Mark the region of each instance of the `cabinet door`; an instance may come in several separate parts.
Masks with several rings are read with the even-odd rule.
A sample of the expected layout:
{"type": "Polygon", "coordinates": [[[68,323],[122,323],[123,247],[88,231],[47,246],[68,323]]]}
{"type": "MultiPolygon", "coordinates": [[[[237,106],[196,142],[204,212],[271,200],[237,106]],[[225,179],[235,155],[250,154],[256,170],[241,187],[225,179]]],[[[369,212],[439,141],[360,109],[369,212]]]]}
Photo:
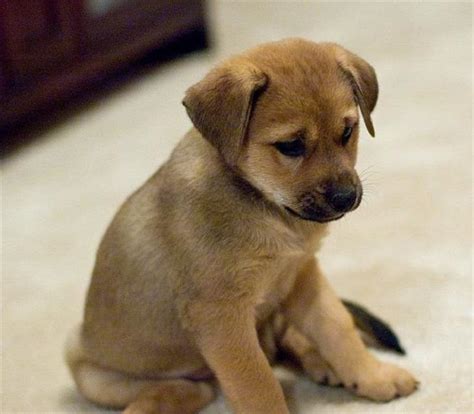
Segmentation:
{"type": "Polygon", "coordinates": [[[105,55],[111,53],[119,46],[123,48],[126,57],[128,48],[133,48],[133,44],[149,42],[150,46],[159,44],[158,39],[168,39],[190,27],[194,27],[203,21],[203,14],[204,6],[202,0],[85,0],[83,10],[83,53],[100,53],[105,55]]]}
{"type": "Polygon", "coordinates": [[[6,94],[7,86],[6,62],[5,43],[3,31],[3,22],[2,18],[3,14],[2,4],[0,1],[0,102],[3,100],[6,94]]]}
{"type": "Polygon", "coordinates": [[[83,0],[0,0],[3,4],[2,7],[5,49],[5,56],[17,82],[46,73],[73,56],[78,46],[77,40],[78,34],[77,25],[79,21],[78,14],[83,0]]]}
{"type": "Polygon", "coordinates": [[[6,91],[6,77],[1,62],[0,63],[0,98],[1,100],[4,95],[5,97],[6,91]]]}

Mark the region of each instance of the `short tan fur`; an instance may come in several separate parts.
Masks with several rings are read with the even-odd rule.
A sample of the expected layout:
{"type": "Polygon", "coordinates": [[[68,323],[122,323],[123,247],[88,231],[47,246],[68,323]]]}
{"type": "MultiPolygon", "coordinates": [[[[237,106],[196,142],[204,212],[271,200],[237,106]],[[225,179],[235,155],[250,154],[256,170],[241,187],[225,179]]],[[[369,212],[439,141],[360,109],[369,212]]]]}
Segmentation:
{"type": "Polygon", "coordinates": [[[216,378],[235,413],[287,414],[288,410],[281,388],[270,367],[279,348],[292,355],[313,379],[343,386],[360,396],[383,402],[414,392],[418,383],[405,369],[377,360],[365,347],[351,317],[320,271],[316,256],[329,224],[359,206],[363,189],[355,169],[360,109],[369,132],[374,132],[370,115],[377,101],[378,87],[374,70],[368,63],[336,44],[311,42],[300,39],[288,39],[259,46],[220,64],[186,93],[183,103],[195,127],[178,144],[168,161],[121,206],[100,244],[81,326],[72,333],[66,348],[67,361],[78,388],[85,397],[101,405],[125,409],[125,413],[196,413],[213,399],[216,378]],[[342,137],[350,131],[347,143],[342,137]]]}

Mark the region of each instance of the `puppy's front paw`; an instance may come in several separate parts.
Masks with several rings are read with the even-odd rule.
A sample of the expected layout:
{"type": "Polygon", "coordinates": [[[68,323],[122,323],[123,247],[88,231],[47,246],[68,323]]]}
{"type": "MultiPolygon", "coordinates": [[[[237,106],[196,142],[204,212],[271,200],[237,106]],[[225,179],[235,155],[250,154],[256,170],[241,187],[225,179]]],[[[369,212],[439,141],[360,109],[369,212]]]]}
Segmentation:
{"type": "Polygon", "coordinates": [[[356,373],[348,377],[344,378],[344,385],[357,395],[377,401],[389,401],[402,396],[407,396],[414,392],[418,387],[419,383],[409,372],[393,364],[382,362],[374,359],[359,368],[356,373]]]}

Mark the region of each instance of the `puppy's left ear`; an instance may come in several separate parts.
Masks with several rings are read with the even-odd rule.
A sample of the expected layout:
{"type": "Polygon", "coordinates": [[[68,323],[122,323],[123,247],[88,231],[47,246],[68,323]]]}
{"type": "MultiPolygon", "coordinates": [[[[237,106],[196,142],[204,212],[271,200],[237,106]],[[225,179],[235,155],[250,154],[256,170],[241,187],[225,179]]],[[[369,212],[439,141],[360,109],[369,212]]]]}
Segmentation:
{"type": "Polygon", "coordinates": [[[187,90],[183,103],[191,120],[198,131],[218,150],[229,165],[236,165],[245,138],[253,104],[257,93],[267,84],[267,76],[251,63],[245,60],[233,59],[215,68],[202,80],[187,90]]]}
{"type": "Polygon", "coordinates": [[[373,138],[375,136],[375,132],[370,113],[371,114],[376,104],[378,96],[378,84],[375,71],[371,65],[361,58],[336,44],[329,44],[336,54],[336,59],[340,67],[352,85],[355,97],[360,108],[361,113],[368,131],[373,138]]]}

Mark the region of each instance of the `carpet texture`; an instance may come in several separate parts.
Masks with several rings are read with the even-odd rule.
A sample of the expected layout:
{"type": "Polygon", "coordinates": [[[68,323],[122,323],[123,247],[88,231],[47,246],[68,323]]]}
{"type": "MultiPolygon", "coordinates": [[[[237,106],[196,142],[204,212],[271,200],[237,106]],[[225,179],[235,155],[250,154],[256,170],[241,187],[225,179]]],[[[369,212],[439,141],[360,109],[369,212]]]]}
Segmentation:
{"type": "MultiPolygon", "coordinates": [[[[97,244],[118,205],[165,160],[175,144],[191,125],[180,102],[186,88],[201,78],[217,60],[261,42],[291,36],[338,42],[367,59],[377,70],[380,86],[380,98],[373,117],[377,133],[375,141],[363,131],[358,165],[366,184],[366,198],[358,210],[333,225],[320,256],[326,274],[340,295],[364,304],[394,325],[409,353],[405,358],[380,353],[380,357],[410,368],[421,380],[421,389],[411,397],[382,405],[355,398],[341,389],[328,389],[278,369],[293,413],[472,413],[472,309],[471,242],[472,88],[471,67],[472,5],[468,3],[369,3],[211,2],[209,15],[215,47],[145,72],[142,76],[42,132],[35,142],[3,162],[3,401],[2,412],[46,413],[103,412],[79,397],[62,360],[63,343],[69,329],[79,321],[97,244]]],[[[203,412],[209,414],[230,412],[221,396],[203,412]]]]}

